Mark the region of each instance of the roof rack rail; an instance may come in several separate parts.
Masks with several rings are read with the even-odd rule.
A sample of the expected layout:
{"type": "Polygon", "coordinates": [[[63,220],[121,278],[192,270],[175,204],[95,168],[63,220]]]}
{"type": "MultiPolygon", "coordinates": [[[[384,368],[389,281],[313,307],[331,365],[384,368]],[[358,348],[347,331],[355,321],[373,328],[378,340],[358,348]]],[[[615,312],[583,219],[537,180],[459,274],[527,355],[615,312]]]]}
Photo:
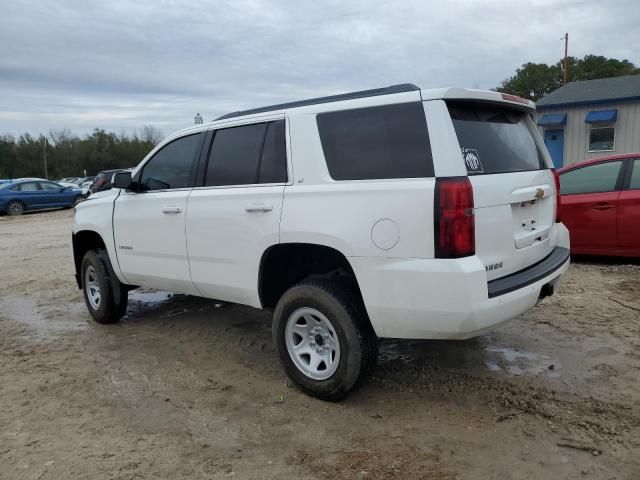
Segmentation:
{"type": "Polygon", "coordinates": [[[285,109],[340,101],[406,92],[420,90],[419,86],[409,83],[399,84],[381,88],[328,96],[309,99],[268,106],[246,110],[228,113],[217,118],[213,121],[232,118],[247,115],[285,109]]]}

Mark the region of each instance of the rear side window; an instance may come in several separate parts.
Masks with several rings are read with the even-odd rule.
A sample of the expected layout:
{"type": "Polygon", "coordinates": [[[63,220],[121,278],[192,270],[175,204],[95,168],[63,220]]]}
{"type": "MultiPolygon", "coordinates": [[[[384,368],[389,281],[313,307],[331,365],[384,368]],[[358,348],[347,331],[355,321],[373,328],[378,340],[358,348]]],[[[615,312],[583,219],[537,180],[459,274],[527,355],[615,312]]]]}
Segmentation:
{"type": "Polygon", "coordinates": [[[287,181],[286,147],[285,136],[285,122],[281,120],[269,124],[264,144],[259,172],[259,183],[283,183],[287,181]]]}
{"type": "Polygon", "coordinates": [[[568,171],[560,175],[561,193],[565,195],[615,191],[622,163],[621,161],[610,162],[593,165],[577,169],[568,171]]]}
{"type": "Polygon", "coordinates": [[[37,182],[25,182],[15,187],[16,192],[17,191],[24,192],[32,192],[42,190],[37,182]]]}
{"type": "Polygon", "coordinates": [[[630,182],[630,189],[633,189],[640,190],[640,159],[636,159],[633,163],[633,167],[630,182]]]}
{"type": "Polygon", "coordinates": [[[60,191],[63,187],[57,184],[56,184],[49,182],[40,182],[40,185],[43,190],[48,191],[52,191],[56,192],[60,191]]]}
{"type": "Polygon", "coordinates": [[[537,170],[546,168],[543,155],[539,150],[533,138],[533,134],[525,122],[526,113],[488,105],[458,102],[447,102],[449,111],[458,140],[467,171],[469,175],[504,173],[537,170]]]}
{"type": "Polygon", "coordinates": [[[279,121],[241,126],[217,130],[215,134],[209,157],[205,181],[205,186],[247,185],[261,183],[277,183],[286,182],[286,153],[284,129],[284,120],[279,121]]]}
{"type": "MultiPolygon", "coordinates": [[[[192,187],[194,177],[194,166],[201,149],[204,133],[199,133],[176,139],[159,150],[144,166],[140,180],[141,190],[148,191],[192,187]]],[[[109,173],[108,181],[110,183],[113,173],[109,173]]]]}
{"type": "Polygon", "coordinates": [[[317,115],[318,130],[329,172],[333,180],[353,180],[434,177],[434,170],[424,110],[420,102],[413,102],[323,113],[317,115]]]}

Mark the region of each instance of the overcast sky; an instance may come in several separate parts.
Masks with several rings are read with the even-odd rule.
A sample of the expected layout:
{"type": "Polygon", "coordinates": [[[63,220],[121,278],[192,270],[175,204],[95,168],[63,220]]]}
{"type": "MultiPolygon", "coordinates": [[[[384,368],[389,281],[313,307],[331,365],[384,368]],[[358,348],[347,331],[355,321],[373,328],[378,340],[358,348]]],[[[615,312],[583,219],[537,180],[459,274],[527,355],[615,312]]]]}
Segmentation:
{"type": "Polygon", "coordinates": [[[97,127],[117,132],[131,132],[147,123],[161,129],[165,134],[193,123],[193,115],[199,111],[207,121],[227,111],[412,81],[423,88],[447,86],[493,88],[527,61],[554,63],[562,56],[562,35],[568,30],[570,54],[579,57],[589,53],[627,59],[640,65],[640,3],[636,0],[542,0],[523,2],[512,0],[363,1],[345,0],[316,1],[290,0],[176,1],[62,0],[32,1],[0,0],[0,133],[38,133],[66,127],[81,135],[97,127]]]}

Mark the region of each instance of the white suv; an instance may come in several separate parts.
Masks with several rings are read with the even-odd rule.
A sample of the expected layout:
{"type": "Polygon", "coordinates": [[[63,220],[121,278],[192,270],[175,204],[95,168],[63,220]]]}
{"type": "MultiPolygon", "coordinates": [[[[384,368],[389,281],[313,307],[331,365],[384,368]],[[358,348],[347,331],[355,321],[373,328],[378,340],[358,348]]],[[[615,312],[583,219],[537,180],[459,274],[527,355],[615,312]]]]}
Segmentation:
{"type": "Polygon", "coordinates": [[[132,172],[116,173],[113,190],[96,194],[76,207],[73,244],[76,277],[92,317],[100,323],[113,323],[126,313],[127,291],[139,285],[274,310],[273,334],[279,357],[290,379],[306,392],[326,400],[337,400],[361,384],[376,362],[378,337],[466,340],[532,308],[540,298],[550,294],[569,265],[569,234],[556,217],[558,187],[549,156],[532,120],[533,102],[496,92],[451,88],[427,90],[408,84],[227,114],[212,122],[179,131],[160,143],[132,172]]]}

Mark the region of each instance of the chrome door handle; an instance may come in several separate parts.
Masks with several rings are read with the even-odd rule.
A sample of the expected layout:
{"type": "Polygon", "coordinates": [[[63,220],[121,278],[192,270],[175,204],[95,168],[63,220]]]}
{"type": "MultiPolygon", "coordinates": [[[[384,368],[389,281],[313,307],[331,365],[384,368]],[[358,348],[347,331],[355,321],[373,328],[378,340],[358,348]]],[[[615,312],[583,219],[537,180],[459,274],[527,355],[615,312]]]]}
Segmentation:
{"type": "Polygon", "coordinates": [[[273,205],[261,204],[253,204],[251,205],[247,205],[244,209],[248,212],[268,212],[273,210],[273,205]]]}
{"type": "Polygon", "coordinates": [[[177,214],[181,213],[182,209],[180,207],[172,206],[165,206],[167,207],[163,207],[162,212],[165,214],[177,214]]]}

